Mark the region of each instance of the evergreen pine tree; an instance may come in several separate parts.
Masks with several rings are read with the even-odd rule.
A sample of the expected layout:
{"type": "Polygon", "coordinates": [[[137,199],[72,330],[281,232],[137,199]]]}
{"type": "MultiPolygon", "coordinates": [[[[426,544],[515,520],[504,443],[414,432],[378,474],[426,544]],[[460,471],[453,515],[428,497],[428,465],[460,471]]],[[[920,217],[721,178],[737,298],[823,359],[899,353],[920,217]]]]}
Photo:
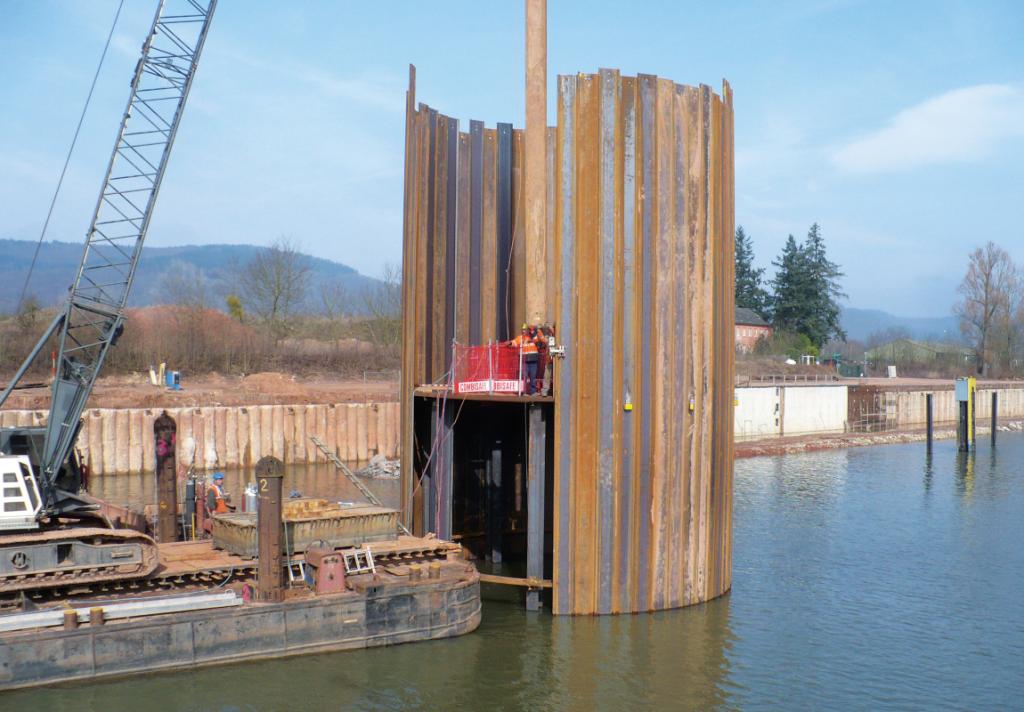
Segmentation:
{"type": "Polygon", "coordinates": [[[778,260],[771,262],[777,269],[776,275],[770,282],[773,289],[772,306],[773,327],[779,332],[802,333],[804,326],[808,319],[809,309],[809,295],[810,289],[806,259],[802,248],[790,233],[778,260]]]}
{"type": "Polygon", "coordinates": [[[749,308],[764,318],[769,315],[769,296],[762,285],[764,268],[755,268],[753,264],[753,251],[752,240],[745,232],[741,226],[736,228],[735,239],[735,296],[736,306],[749,308]]]}
{"type": "Polygon", "coordinates": [[[810,308],[807,315],[807,320],[802,326],[801,332],[807,335],[819,348],[833,337],[844,341],[846,336],[840,324],[840,309],[838,301],[847,295],[841,290],[838,279],[843,276],[837,264],[828,259],[824,242],[819,225],[815,222],[810,228],[802,249],[806,266],[809,289],[810,308]]]}

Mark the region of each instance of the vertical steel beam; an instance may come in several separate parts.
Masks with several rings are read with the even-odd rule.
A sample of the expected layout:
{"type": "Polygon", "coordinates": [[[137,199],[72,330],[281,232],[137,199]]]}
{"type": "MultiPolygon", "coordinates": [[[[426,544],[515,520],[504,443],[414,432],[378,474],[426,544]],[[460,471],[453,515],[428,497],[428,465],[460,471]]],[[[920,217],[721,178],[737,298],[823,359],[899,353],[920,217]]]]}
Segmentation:
{"type": "MultiPolygon", "coordinates": [[[[430,449],[431,454],[429,462],[425,468],[421,480],[422,504],[422,534],[437,530],[436,509],[437,487],[437,474],[440,468],[439,460],[441,453],[432,445],[430,449]]],[[[439,442],[441,399],[435,397],[432,401],[430,417],[429,438],[429,443],[434,444],[439,442]]]]}
{"type": "Polygon", "coordinates": [[[496,440],[493,445],[487,465],[487,502],[486,525],[487,549],[490,553],[492,563],[498,564],[502,562],[502,534],[504,521],[504,512],[502,492],[502,440],[496,440]]]}
{"type": "Polygon", "coordinates": [[[512,329],[510,324],[512,311],[511,297],[512,229],[512,124],[500,123],[497,126],[497,165],[496,188],[496,304],[497,340],[506,340],[511,337],[512,329]]]}
{"type": "Polygon", "coordinates": [[[618,534],[618,577],[619,611],[635,610],[632,596],[635,590],[631,573],[634,553],[634,533],[638,524],[635,512],[637,479],[635,475],[634,438],[636,423],[632,409],[634,400],[638,397],[635,363],[640,363],[644,354],[637,354],[636,337],[636,269],[635,265],[636,237],[635,233],[637,201],[636,196],[636,80],[631,78],[622,78],[621,105],[623,140],[623,213],[622,290],[622,357],[623,419],[620,469],[621,473],[621,524],[618,534]]]}
{"type": "Polygon", "coordinates": [[[526,0],[526,77],[525,166],[524,187],[525,199],[526,313],[528,322],[538,324],[547,322],[546,285],[547,260],[545,234],[546,226],[546,184],[545,145],[547,103],[546,20],[546,0],[526,0]]]}
{"type": "Polygon", "coordinates": [[[598,297],[597,307],[602,325],[596,340],[596,353],[591,356],[599,361],[597,446],[598,450],[597,516],[596,525],[600,530],[596,544],[599,569],[597,600],[597,613],[606,614],[612,611],[612,601],[615,524],[614,517],[616,500],[614,423],[621,406],[615,402],[615,376],[622,377],[615,369],[616,342],[614,328],[616,301],[615,296],[616,228],[621,215],[617,215],[617,195],[616,155],[619,78],[615,70],[600,69],[599,150],[600,184],[597,199],[599,214],[597,241],[598,297]]]}
{"type": "Polygon", "coordinates": [[[469,340],[471,344],[477,345],[482,343],[481,276],[481,261],[483,218],[483,122],[474,120],[470,122],[470,237],[470,271],[469,276],[470,286],[469,295],[470,307],[469,340]]]}
{"type": "Polygon", "coordinates": [[[157,539],[161,542],[171,542],[177,540],[177,523],[178,519],[177,504],[176,423],[165,410],[154,421],[154,430],[156,457],[157,503],[157,539]]]}
{"type": "Polygon", "coordinates": [[[929,392],[926,396],[926,430],[927,450],[930,452],[933,446],[933,427],[934,423],[933,414],[933,394],[929,392]]]}
{"type": "Polygon", "coordinates": [[[439,433],[436,469],[431,478],[434,488],[434,505],[436,521],[436,535],[442,539],[450,539],[452,535],[453,454],[454,436],[454,409],[447,403],[448,407],[441,407],[436,416],[439,433]]]}
{"type": "Polygon", "coordinates": [[[995,447],[997,436],[997,424],[998,402],[998,391],[993,391],[991,395],[991,444],[995,447]]]}
{"type": "MultiPolygon", "coordinates": [[[[545,526],[545,486],[547,466],[546,457],[546,420],[543,405],[534,403],[528,406],[528,455],[527,480],[527,578],[542,579],[544,574],[545,526]]],[[[539,610],[541,606],[539,590],[529,590],[526,599],[526,610],[539,610]]]]}
{"type": "Polygon", "coordinates": [[[268,456],[260,459],[256,466],[256,477],[259,500],[257,520],[258,550],[257,589],[258,600],[266,602],[279,602],[284,598],[283,579],[282,540],[282,482],[284,471],[283,463],[279,459],[268,456]]]}
{"type": "MultiPolygon", "coordinates": [[[[573,613],[572,565],[574,546],[572,511],[572,478],[574,447],[574,427],[572,405],[575,386],[574,365],[579,355],[571,349],[564,358],[556,361],[555,399],[556,458],[554,492],[555,499],[553,595],[555,614],[573,613]]],[[[560,75],[558,103],[557,164],[558,198],[556,223],[558,252],[558,304],[557,325],[560,341],[567,344],[575,344],[575,174],[575,147],[576,77],[560,75]]]]}
{"type": "Polygon", "coordinates": [[[449,119],[447,129],[446,211],[445,253],[444,356],[445,372],[450,371],[452,366],[452,345],[456,332],[456,294],[458,283],[466,277],[457,273],[456,235],[457,231],[457,207],[459,162],[458,157],[459,140],[458,123],[457,119],[449,119]]]}

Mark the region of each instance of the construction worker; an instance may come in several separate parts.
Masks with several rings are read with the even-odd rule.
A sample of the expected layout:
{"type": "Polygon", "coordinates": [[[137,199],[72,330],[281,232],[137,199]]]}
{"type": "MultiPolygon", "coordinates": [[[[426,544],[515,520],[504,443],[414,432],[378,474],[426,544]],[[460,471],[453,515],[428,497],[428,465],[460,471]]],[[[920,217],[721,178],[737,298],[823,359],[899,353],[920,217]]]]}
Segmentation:
{"type": "Polygon", "coordinates": [[[523,323],[521,334],[509,343],[519,348],[522,356],[525,381],[525,394],[530,395],[534,394],[539,361],[538,338],[538,333],[535,326],[523,323]]]}
{"type": "Polygon", "coordinates": [[[212,514],[230,513],[231,509],[227,502],[227,496],[223,488],[224,474],[220,472],[216,472],[213,477],[213,483],[211,487],[207,492],[207,509],[212,514]]]}

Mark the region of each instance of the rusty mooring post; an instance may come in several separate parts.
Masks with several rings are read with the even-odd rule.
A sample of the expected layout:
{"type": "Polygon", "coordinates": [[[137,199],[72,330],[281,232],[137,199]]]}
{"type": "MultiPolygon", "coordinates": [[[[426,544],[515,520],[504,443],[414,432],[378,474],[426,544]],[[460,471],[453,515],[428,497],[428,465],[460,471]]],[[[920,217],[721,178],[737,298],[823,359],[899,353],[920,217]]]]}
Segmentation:
{"type": "Polygon", "coordinates": [[[282,521],[282,481],[284,468],[281,460],[268,456],[260,459],[256,465],[256,479],[259,498],[257,521],[258,558],[257,599],[264,602],[278,602],[283,600],[282,521]]]}
{"type": "Polygon", "coordinates": [[[178,517],[176,463],[176,423],[165,410],[154,420],[154,428],[156,459],[157,502],[158,507],[157,520],[157,539],[161,542],[169,542],[177,540],[177,523],[178,517]]]}

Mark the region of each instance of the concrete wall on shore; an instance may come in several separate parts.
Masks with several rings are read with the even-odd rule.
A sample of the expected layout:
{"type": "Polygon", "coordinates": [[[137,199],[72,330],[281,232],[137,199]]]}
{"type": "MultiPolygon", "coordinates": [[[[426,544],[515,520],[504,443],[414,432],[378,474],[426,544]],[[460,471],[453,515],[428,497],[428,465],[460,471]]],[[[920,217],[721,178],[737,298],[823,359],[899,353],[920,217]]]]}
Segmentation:
{"type": "Polygon", "coordinates": [[[818,385],[814,386],[770,386],[735,388],[736,407],[734,434],[737,439],[762,438],[783,435],[844,432],[846,428],[848,404],[846,385],[818,385]]]}
{"type": "MultiPolygon", "coordinates": [[[[736,388],[735,437],[741,440],[786,435],[841,433],[847,430],[851,421],[856,426],[857,415],[851,412],[850,390],[846,384],[809,386],[769,386],[736,388]]],[[[884,429],[910,429],[924,427],[926,423],[926,395],[932,392],[935,423],[954,423],[957,418],[958,409],[951,383],[949,388],[930,390],[905,390],[879,388],[877,392],[882,405],[871,406],[878,411],[884,409],[884,429]]],[[[990,421],[992,392],[998,393],[998,420],[1003,421],[1024,419],[1024,388],[978,388],[976,404],[978,424],[985,425],[990,421]]]]}
{"type": "MultiPolygon", "coordinates": [[[[237,407],[167,408],[167,412],[177,422],[177,456],[179,466],[193,464],[200,470],[251,466],[263,456],[272,455],[291,463],[317,463],[327,460],[308,438],[315,434],[344,461],[363,461],[379,453],[391,458],[399,456],[399,403],[382,403],[347,403],[316,405],[268,405],[237,407]]],[[[85,413],[77,446],[92,472],[99,474],[121,474],[153,471],[155,464],[154,420],[164,408],[136,409],[89,409],[85,413]]],[[[0,411],[0,427],[44,425],[46,411],[10,411],[0,411]]]]}
{"type": "Polygon", "coordinates": [[[781,413],[780,407],[783,387],[749,387],[735,389],[735,406],[734,433],[736,438],[743,439],[765,438],[780,435],[781,413]]]}
{"type": "Polygon", "coordinates": [[[783,421],[782,434],[787,436],[805,434],[842,432],[846,430],[848,405],[847,400],[848,392],[845,385],[823,385],[822,386],[788,387],[783,388],[783,421]]]}
{"type": "MultiPolygon", "coordinates": [[[[956,422],[958,415],[958,408],[953,389],[929,391],[900,391],[890,395],[890,402],[895,399],[895,417],[897,427],[917,427],[926,425],[926,393],[933,393],[933,409],[935,422],[956,422]]],[[[993,391],[998,394],[997,416],[999,420],[1024,418],[1024,387],[1018,388],[978,389],[976,399],[978,424],[987,424],[991,417],[991,401],[993,391]]]]}

